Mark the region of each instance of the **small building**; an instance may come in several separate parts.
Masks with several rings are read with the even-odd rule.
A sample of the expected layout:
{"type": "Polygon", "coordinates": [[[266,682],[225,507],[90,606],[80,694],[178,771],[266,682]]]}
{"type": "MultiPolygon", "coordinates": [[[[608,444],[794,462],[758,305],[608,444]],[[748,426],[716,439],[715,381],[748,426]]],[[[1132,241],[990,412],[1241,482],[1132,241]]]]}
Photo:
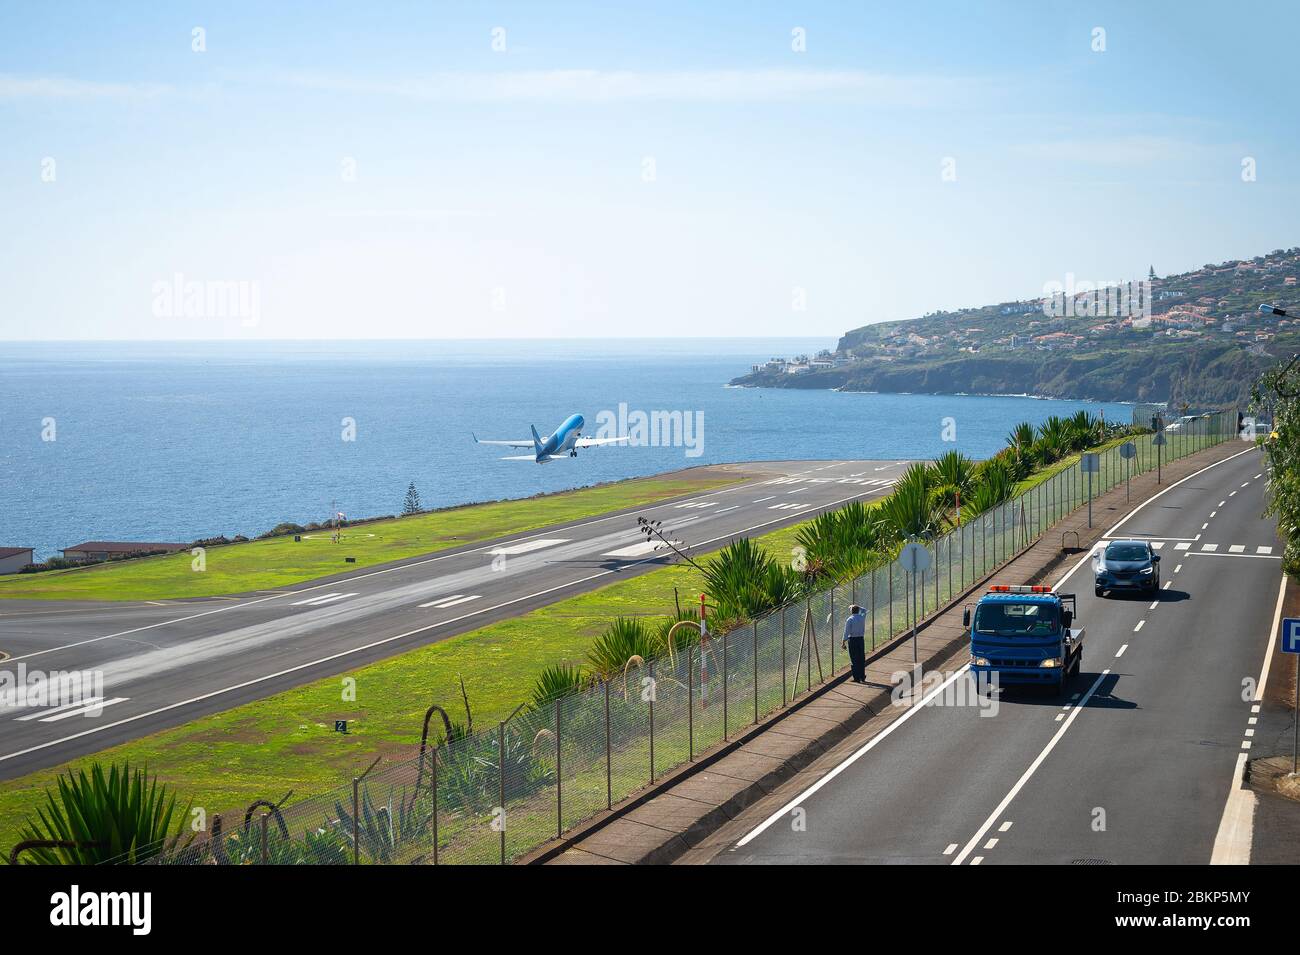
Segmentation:
{"type": "Polygon", "coordinates": [[[62,550],[63,556],[67,559],[75,561],[100,561],[137,555],[177,552],[188,548],[190,544],[184,543],[102,541],[89,541],[62,550]]]}
{"type": "Polygon", "coordinates": [[[33,548],[5,547],[0,547],[0,575],[20,572],[22,568],[34,562],[33,553],[33,548]]]}

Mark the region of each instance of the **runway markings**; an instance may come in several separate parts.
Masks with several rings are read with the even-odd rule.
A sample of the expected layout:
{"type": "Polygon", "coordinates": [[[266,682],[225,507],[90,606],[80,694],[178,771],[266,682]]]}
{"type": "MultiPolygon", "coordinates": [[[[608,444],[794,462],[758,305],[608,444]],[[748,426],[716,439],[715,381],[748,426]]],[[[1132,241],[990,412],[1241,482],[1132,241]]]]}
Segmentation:
{"type": "Polygon", "coordinates": [[[675,508],[680,509],[684,509],[705,508],[713,506],[718,502],[710,501],[696,501],[692,502],[686,502],[674,505],[675,508]]]}
{"type": "Polygon", "coordinates": [[[773,496],[768,496],[760,499],[756,499],[753,503],[762,503],[766,501],[774,499],[775,495],[771,495],[773,496]]]}
{"type": "Polygon", "coordinates": [[[1243,553],[1245,549],[1244,545],[1239,545],[1235,544],[1229,546],[1229,553],[1243,553]]]}
{"type": "Polygon", "coordinates": [[[1189,550],[1191,546],[1189,542],[1180,542],[1175,545],[1175,550],[1185,551],[1189,550]]]}
{"type": "Polygon", "coordinates": [[[999,832],[1005,832],[1009,830],[1012,826],[1013,822],[1009,820],[1002,822],[999,828],[999,832]]]}
{"type": "Polygon", "coordinates": [[[479,599],[482,595],[461,595],[457,594],[443,597],[431,602],[418,605],[420,609],[429,608],[444,609],[479,599]]]}
{"type": "Polygon", "coordinates": [[[539,539],[516,544],[493,548],[487,552],[491,555],[517,555],[569,542],[567,539],[539,539]]]}
{"type": "Polygon", "coordinates": [[[339,600],[358,595],[357,593],[346,593],[335,592],[321,595],[320,595],[301,601],[293,602],[292,606],[318,606],[339,600]]]}
{"type": "Polygon", "coordinates": [[[1204,543],[1201,548],[1203,552],[1216,552],[1218,549],[1218,545],[1213,543],[1204,543]]]}
{"type": "Polygon", "coordinates": [[[632,558],[639,557],[656,552],[659,548],[666,549],[659,541],[644,541],[636,544],[603,554],[602,556],[618,558],[632,558]]]}
{"type": "Polygon", "coordinates": [[[1270,555],[1273,549],[1272,546],[1258,546],[1256,549],[1256,554],[1261,555],[1270,555]]]}
{"type": "Polygon", "coordinates": [[[943,853],[945,856],[950,855],[958,848],[958,843],[950,843],[945,849],[943,853]]]}
{"type": "Polygon", "coordinates": [[[45,723],[51,723],[75,716],[98,716],[102,709],[129,700],[129,698],[121,697],[106,700],[101,697],[96,696],[49,709],[43,709],[15,718],[17,722],[37,721],[45,723]]]}
{"type": "Polygon", "coordinates": [[[1127,649],[1129,645],[1124,643],[1118,650],[1115,654],[1115,657],[1118,658],[1122,656],[1127,649]]]}
{"type": "Polygon", "coordinates": [[[773,505],[769,505],[769,509],[799,509],[806,508],[812,505],[802,503],[790,502],[786,502],[773,505]]]}
{"type": "Polygon", "coordinates": [[[1141,620],[1134,626],[1134,632],[1139,632],[1142,628],[1144,626],[1145,620],[1141,620]]]}

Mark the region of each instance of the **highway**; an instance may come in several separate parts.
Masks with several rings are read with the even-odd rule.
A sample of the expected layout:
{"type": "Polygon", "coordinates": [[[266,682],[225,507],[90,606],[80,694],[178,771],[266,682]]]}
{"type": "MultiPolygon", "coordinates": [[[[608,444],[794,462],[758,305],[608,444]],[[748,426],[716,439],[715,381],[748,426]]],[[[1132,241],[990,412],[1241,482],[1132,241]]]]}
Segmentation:
{"type": "Polygon", "coordinates": [[[790,780],[775,803],[737,818],[734,842],[713,859],[716,863],[1129,864],[1206,864],[1214,857],[1228,798],[1251,746],[1258,706],[1250,697],[1262,677],[1281,605],[1280,545],[1272,521],[1262,519],[1266,478],[1263,454],[1253,449],[1201,472],[1158,495],[1109,530],[1106,537],[1146,537],[1160,550],[1163,587],[1158,597],[1093,596],[1090,554],[1056,574],[1059,591],[1078,594],[1078,625],[1086,629],[1083,671],[1063,697],[1039,688],[1002,690],[995,715],[982,715],[979,706],[941,704],[971,698],[951,691],[970,677],[959,659],[946,682],[880,732],[868,727],[842,745],[823,767],[790,780]],[[803,809],[806,829],[792,825],[792,807],[803,809]]]}
{"type": "MultiPolygon", "coordinates": [[[[822,461],[726,466],[750,477],[733,486],[439,552],[276,591],[227,599],[117,603],[0,601],[0,651],[10,655],[0,665],[21,686],[20,668],[44,673],[89,671],[101,675],[104,685],[61,707],[20,706],[14,696],[0,700],[0,779],[8,779],[150,733],[489,624],[655,568],[664,562],[638,531],[637,516],[663,521],[663,530],[698,554],[718,549],[737,536],[769,532],[852,500],[884,496],[908,463],[895,461],[822,461]]],[[[530,688],[519,687],[521,702],[530,688]]]]}

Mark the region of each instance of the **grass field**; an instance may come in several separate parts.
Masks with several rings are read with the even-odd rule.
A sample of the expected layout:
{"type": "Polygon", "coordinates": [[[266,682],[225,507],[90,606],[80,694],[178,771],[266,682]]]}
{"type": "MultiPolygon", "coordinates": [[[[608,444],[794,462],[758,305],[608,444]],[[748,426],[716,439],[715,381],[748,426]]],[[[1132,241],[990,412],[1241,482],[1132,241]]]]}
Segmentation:
{"type": "MultiPolygon", "coordinates": [[[[559,661],[581,663],[590,644],[615,615],[671,614],[675,586],[685,606],[695,603],[701,588],[699,572],[688,565],[667,566],[401,655],[106,750],[98,754],[0,784],[0,853],[7,854],[20,824],[61,772],[92,759],[107,763],[127,760],[155,768],[159,777],[210,812],[237,809],[260,797],[277,801],[290,789],[301,795],[332,790],[366,766],[376,753],[418,745],[424,711],[435,701],[463,719],[458,677],[463,676],[477,726],[487,726],[507,716],[528,694],[540,670],[559,661]],[[356,679],[356,702],[342,702],[342,681],[345,675],[356,679]],[[347,736],[332,732],[335,719],[350,720],[347,736]]],[[[775,554],[790,553],[800,524],[756,538],[775,554]]]]}
{"type": "Polygon", "coordinates": [[[697,476],[675,474],[631,480],[532,498],[467,506],[343,528],[340,543],[332,542],[328,531],[311,532],[298,543],[290,536],[213,547],[206,551],[206,567],[202,572],[192,569],[193,558],[189,552],[96,565],[77,569],[0,577],[0,598],[108,600],[154,600],[201,597],[274,589],[346,571],[526,531],[736,483],[741,477],[728,478],[716,470],[702,470],[697,476]]]}

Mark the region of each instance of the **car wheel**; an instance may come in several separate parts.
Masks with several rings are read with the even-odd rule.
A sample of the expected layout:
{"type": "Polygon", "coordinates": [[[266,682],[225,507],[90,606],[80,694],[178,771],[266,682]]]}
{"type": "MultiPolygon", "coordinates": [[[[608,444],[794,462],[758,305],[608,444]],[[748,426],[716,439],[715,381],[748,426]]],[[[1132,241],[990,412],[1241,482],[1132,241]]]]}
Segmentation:
{"type": "Polygon", "coordinates": [[[1099,586],[1095,588],[1095,596],[1100,597],[1104,597],[1104,589],[1099,586]]]}

